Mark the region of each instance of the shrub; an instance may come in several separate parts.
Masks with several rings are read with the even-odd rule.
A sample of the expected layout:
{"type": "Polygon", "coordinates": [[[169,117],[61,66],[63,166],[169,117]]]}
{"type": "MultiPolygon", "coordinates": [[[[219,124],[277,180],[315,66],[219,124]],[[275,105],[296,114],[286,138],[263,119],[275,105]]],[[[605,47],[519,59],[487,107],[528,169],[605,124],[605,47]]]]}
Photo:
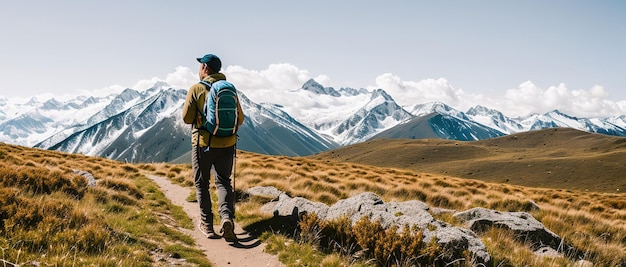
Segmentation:
{"type": "Polygon", "coordinates": [[[299,241],[320,246],[330,252],[338,252],[343,255],[352,255],[352,257],[363,257],[363,259],[372,259],[380,266],[409,265],[434,265],[442,253],[442,249],[434,237],[429,243],[423,242],[423,232],[415,227],[404,226],[400,232],[397,226],[386,229],[377,221],[373,222],[368,217],[364,217],[353,225],[350,219],[345,217],[331,221],[321,221],[315,213],[303,217],[299,224],[299,241]]]}
{"type": "Polygon", "coordinates": [[[99,185],[115,190],[121,191],[125,191],[126,192],[137,199],[141,199],[144,197],[143,196],[142,192],[138,189],[136,185],[128,181],[120,179],[104,179],[99,182],[99,185]]]}
{"type": "Polygon", "coordinates": [[[4,187],[17,187],[33,194],[49,194],[56,191],[60,191],[79,199],[83,197],[86,185],[86,181],[83,178],[72,173],[65,173],[57,170],[53,171],[43,168],[29,167],[25,167],[17,169],[6,167],[0,167],[0,185],[4,187]]]}

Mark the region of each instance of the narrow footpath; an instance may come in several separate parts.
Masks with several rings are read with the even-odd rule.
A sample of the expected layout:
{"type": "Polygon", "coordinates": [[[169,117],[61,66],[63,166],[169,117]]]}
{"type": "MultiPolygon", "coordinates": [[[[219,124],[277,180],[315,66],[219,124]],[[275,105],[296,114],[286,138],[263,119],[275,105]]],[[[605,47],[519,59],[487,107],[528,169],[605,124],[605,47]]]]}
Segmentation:
{"type": "MultiPolygon", "coordinates": [[[[235,222],[235,233],[240,241],[239,243],[231,246],[223,239],[208,239],[196,229],[200,218],[198,203],[186,202],[185,198],[190,194],[190,189],[172,183],[165,177],[150,175],[145,175],[158,184],[165,196],[175,205],[181,206],[190,218],[192,218],[195,228],[191,230],[182,228],[182,232],[193,237],[197,244],[205,253],[208,259],[217,267],[226,266],[273,266],[284,266],[284,264],[280,263],[277,256],[271,255],[264,252],[265,244],[259,240],[251,236],[235,222]]],[[[215,231],[219,233],[219,225],[215,225],[215,231]]]]}

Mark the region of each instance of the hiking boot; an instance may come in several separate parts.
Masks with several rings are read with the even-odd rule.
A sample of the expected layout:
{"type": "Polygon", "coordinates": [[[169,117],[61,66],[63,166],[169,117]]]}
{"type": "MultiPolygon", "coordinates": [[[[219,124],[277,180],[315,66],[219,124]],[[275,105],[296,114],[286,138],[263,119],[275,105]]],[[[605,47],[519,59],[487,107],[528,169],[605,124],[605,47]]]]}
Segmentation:
{"type": "Polygon", "coordinates": [[[225,219],[223,221],[222,219],[221,229],[221,233],[225,240],[230,243],[234,243],[237,242],[237,237],[234,232],[234,225],[231,219],[225,219]]]}
{"type": "Polygon", "coordinates": [[[215,232],[212,224],[208,224],[204,223],[201,222],[198,226],[199,229],[201,233],[205,235],[207,238],[212,239],[218,239],[220,238],[215,232]]]}

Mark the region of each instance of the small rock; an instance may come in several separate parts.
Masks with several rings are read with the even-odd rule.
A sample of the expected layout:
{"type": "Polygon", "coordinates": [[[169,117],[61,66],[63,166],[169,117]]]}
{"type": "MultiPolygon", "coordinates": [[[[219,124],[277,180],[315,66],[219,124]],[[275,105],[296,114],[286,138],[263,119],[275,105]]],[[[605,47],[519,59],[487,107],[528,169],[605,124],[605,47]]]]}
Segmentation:
{"type": "Polygon", "coordinates": [[[87,186],[90,187],[95,187],[96,185],[96,180],[92,174],[86,171],[78,170],[74,169],[73,172],[86,178],[87,180],[87,186]]]}
{"type": "Polygon", "coordinates": [[[559,252],[552,248],[547,246],[548,247],[542,247],[534,251],[534,254],[538,256],[548,257],[553,258],[562,258],[563,256],[563,255],[559,253],[559,252]]]}

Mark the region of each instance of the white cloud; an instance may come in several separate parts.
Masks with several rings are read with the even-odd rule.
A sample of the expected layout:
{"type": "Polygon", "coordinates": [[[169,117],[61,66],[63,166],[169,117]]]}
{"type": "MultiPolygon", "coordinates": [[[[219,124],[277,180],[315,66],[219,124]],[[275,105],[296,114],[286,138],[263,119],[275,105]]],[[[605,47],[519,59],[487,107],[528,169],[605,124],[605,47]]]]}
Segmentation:
{"type": "Polygon", "coordinates": [[[615,102],[609,99],[609,94],[603,87],[596,85],[589,89],[569,90],[563,82],[557,86],[552,86],[545,90],[536,86],[531,82],[524,82],[517,88],[507,90],[503,100],[499,102],[493,101],[501,105],[500,109],[508,112],[515,116],[524,115],[532,112],[537,113],[544,113],[556,109],[573,116],[594,118],[595,117],[603,117],[626,114],[625,106],[619,102],[615,102]]]}
{"type": "Polygon", "coordinates": [[[373,89],[382,88],[393,97],[396,102],[403,106],[410,106],[423,103],[436,101],[445,103],[451,106],[461,106],[464,93],[461,89],[455,89],[445,78],[433,79],[426,79],[418,82],[412,81],[403,81],[397,76],[390,73],[386,73],[376,77],[376,82],[375,86],[369,86],[368,89],[373,89]]]}
{"type": "Polygon", "coordinates": [[[467,111],[468,108],[479,105],[498,110],[511,117],[523,116],[532,113],[544,113],[557,109],[569,115],[580,117],[605,117],[626,114],[626,101],[615,102],[609,99],[609,93],[601,86],[596,85],[589,89],[570,90],[564,83],[544,89],[537,86],[530,81],[524,82],[516,88],[510,89],[503,95],[491,95],[487,97],[482,94],[465,93],[462,89],[457,89],[444,78],[434,79],[427,79],[419,81],[405,81],[390,73],[386,73],[377,77],[375,86],[369,86],[368,89],[383,88],[401,105],[407,106],[435,101],[442,102],[462,111],[467,111]]]}
{"type": "Polygon", "coordinates": [[[172,86],[174,88],[179,88],[188,89],[190,86],[199,81],[199,79],[197,71],[194,71],[187,67],[180,66],[174,69],[176,70],[172,73],[169,73],[166,77],[165,82],[172,86]]]}
{"type": "Polygon", "coordinates": [[[138,81],[135,85],[130,88],[132,88],[139,91],[143,91],[150,88],[158,82],[163,80],[157,77],[152,77],[154,78],[142,80],[138,81]]]}
{"type": "MultiPolygon", "coordinates": [[[[471,107],[479,105],[498,110],[511,117],[523,116],[532,113],[544,113],[556,109],[573,116],[582,117],[605,117],[626,114],[626,100],[617,102],[611,100],[608,92],[601,86],[594,86],[588,89],[571,90],[564,83],[544,89],[539,87],[530,81],[524,82],[515,88],[507,89],[503,95],[485,95],[477,93],[469,93],[455,87],[447,80],[443,78],[435,79],[426,79],[419,81],[406,81],[391,73],[386,73],[376,77],[375,84],[366,88],[370,90],[381,88],[388,92],[400,105],[409,106],[435,101],[442,102],[462,111],[466,111],[471,107]]],[[[293,95],[288,93],[301,87],[308,79],[313,78],[323,86],[332,86],[330,78],[324,74],[313,77],[309,72],[287,63],[271,64],[264,70],[253,70],[238,66],[229,66],[223,70],[228,79],[232,82],[253,101],[273,103],[294,107],[309,107],[318,103],[310,99],[293,99],[293,95]]],[[[173,87],[186,89],[198,81],[197,72],[189,68],[180,66],[171,73],[167,74],[165,80],[155,77],[137,82],[133,88],[137,90],[144,90],[152,86],[159,81],[165,81],[173,87]]],[[[120,92],[125,88],[119,85],[113,85],[108,87],[84,93],[86,95],[106,95],[120,92]]]]}
{"type": "MultiPolygon", "coordinates": [[[[293,65],[286,63],[270,64],[267,69],[259,71],[246,69],[240,66],[228,66],[223,72],[227,77],[237,88],[243,92],[252,100],[256,102],[263,102],[283,104],[293,102],[293,99],[287,99],[288,97],[284,92],[301,88],[306,81],[312,78],[307,70],[302,70],[293,65]]],[[[322,75],[313,78],[321,84],[325,84],[331,81],[328,76],[322,75]]],[[[298,105],[303,103],[294,103],[298,105]]]]}
{"type": "Polygon", "coordinates": [[[156,77],[149,79],[142,80],[137,82],[132,88],[136,90],[141,91],[151,88],[155,83],[160,82],[165,82],[174,88],[184,89],[188,89],[192,84],[197,83],[199,79],[198,74],[193,71],[187,67],[180,66],[175,68],[174,72],[168,73],[166,76],[165,80],[160,78],[156,77]]]}
{"type": "Polygon", "coordinates": [[[104,97],[113,94],[118,94],[122,92],[126,87],[116,84],[113,85],[97,89],[88,90],[86,89],[77,90],[73,93],[56,94],[50,93],[37,94],[36,96],[28,97],[12,97],[8,98],[9,102],[23,104],[29,102],[33,97],[38,101],[43,102],[53,98],[59,101],[68,101],[74,99],[79,96],[83,96],[104,97]]]}
{"type": "Polygon", "coordinates": [[[283,63],[279,64],[273,64],[268,67],[268,69],[260,71],[246,69],[240,66],[228,66],[224,72],[230,81],[236,84],[239,90],[249,93],[253,93],[250,91],[273,89],[286,90],[299,88],[310,76],[306,70],[301,70],[290,64],[283,63]]]}
{"type": "MultiPolygon", "coordinates": [[[[78,91],[78,95],[101,97],[107,96],[113,94],[118,94],[122,92],[122,91],[127,88],[120,85],[117,84],[109,86],[93,90],[80,90],[78,91]]],[[[67,99],[70,99],[76,96],[68,94],[63,96],[67,99]]]]}
{"type": "MultiPolygon", "coordinates": [[[[266,102],[284,104],[294,99],[280,99],[284,97],[281,92],[294,90],[300,88],[308,79],[312,78],[307,70],[302,70],[293,65],[284,63],[269,65],[267,69],[259,71],[246,69],[240,66],[228,66],[223,71],[229,81],[231,81],[239,90],[243,92],[251,99],[256,102],[266,102]]],[[[197,72],[187,67],[179,66],[172,72],[166,75],[165,79],[155,77],[138,81],[132,88],[136,90],[141,91],[151,88],[156,83],[162,81],[167,83],[174,88],[187,89],[199,80],[197,72]]],[[[322,84],[328,83],[331,80],[323,74],[313,78],[322,84]]]]}

